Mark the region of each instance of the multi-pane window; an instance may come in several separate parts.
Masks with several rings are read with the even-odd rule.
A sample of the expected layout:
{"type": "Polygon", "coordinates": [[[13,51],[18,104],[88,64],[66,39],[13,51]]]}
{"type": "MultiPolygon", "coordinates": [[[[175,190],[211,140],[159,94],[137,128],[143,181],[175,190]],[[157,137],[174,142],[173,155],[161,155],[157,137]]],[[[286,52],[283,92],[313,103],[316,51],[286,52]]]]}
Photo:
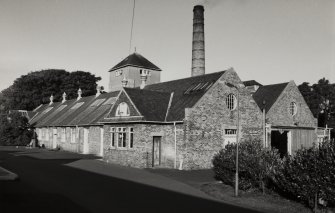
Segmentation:
{"type": "Polygon", "coordinates": [[[132,148],[133,148],[134,136],[134,132],[133,128],[130,128],[129,131],[129,147],[132,148]]]}
{"type": "Polygon", "coordinates": [[[134,128],[118,127],[111,127],[110,130],[110,137],[111,135],[110,143],[110,147],[127,148],[133,148],[134,144],[134,128]]]}
{"type": "Polygon", "coordinates": [[[297,111],[297,106],[295,102],[291,102],[289,107],[289,111],[292,116],[296,115],[297,111]]]}
{"type": "Polygon", "coordinates": [[[235,95],[231,94],[229,94],[226,98],[226,104],[228,109],[230,110],[234,110],[236,108],[237,104],[236,98],[235,95]]]}
{"type": "Polygon", "coordinates": [[[225,140],[225,144],[232,143],[236,143],[237,131],[237,129],[225,129],[225,136],[224,134],[225,140]]]}
{"type": "Polygon", "coordinates": [[[49,141],[49,129],[45,129],[45,137],[46,141],[49,141]]]}
{"type": "Polygon", "coordinates": [[[42,130],[42,138],[45,139],[46,135],[46,129],[44,127],[42,130]]]}
{"type": "Polygon", "coordinates": [[[113,127],[111,127],[110,131],[111,135],[111,139],[110,144],[111,147],[115,147],[115,134],[116,136],[115,128],[113,127]]]}
{"type": "Polygon", "coordinates": [[[67,129],[63,128],[62,128],[61,132],[62,130],[61,135],[61,141],[64,142],[65,142],[66,134],[66,130],[67,129]]]}
{"type": "Polygon", "coordinates": [[[118,147],[126,147],[127,135],[126,128],[122,127],[118,127],[120,128],[117,128],[117,133],[118,143],[118,147]]]}
{"type": "Polygon", "coordinates": [[[115,72],[115,76],[118,77],[118,76],[122,75],[123,71],[122,73],[122,70],[116,70],[115,72]]]}
{"type": "Polygon", "coordinates": [[[75,143],[76,141],[76,129],[75,128],[71,128],[71,143],[75,143]]]}

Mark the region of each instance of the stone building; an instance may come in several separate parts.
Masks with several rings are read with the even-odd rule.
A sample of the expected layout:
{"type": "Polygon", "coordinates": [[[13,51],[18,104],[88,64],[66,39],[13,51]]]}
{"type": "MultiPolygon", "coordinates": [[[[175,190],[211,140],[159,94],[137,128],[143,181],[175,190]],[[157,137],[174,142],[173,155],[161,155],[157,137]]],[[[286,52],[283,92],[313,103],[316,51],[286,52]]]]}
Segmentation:
{"type": "Polygon", "coordinates": [[[48,148],[58,148],[74,152],[99,155],[106,161],[123,165],[143,168],[148,167],[159,167],[192,169],[211,168],[213,156],[228,143],[234,143],[238,140],[260,140],[265,146],[278,148],[283,156],[287,153],[291,154],[302,146],[310,146],[316,139],[316,121],[294,82],[263,86],[255,81],[242,81],[233,69],[213,73],[205,74],[204,17],[204,7],[198,5],[194,7],[192,55],[192,77],[165,82],[160,82],[160,69],[144,57],[137,53],[131,54],[110,70],[109,93],[101,94],[98,90],[96,95],[82,98],[80,88],[78,92],[78,98],[73,100],[66,100],[66,94],[63,95],[63,101],[55,104],[51,96],[49,104],[42,105],[34,110],[34,116],[29,122],[35,126],[40,144],[44,144],[48,148]]]}

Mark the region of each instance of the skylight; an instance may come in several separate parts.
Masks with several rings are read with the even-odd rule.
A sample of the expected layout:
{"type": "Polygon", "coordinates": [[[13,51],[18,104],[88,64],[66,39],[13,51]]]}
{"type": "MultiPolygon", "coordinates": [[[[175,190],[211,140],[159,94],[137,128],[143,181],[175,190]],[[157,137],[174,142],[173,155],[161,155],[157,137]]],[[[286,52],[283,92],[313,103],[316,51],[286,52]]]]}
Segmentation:
{"type": "Polygon", "coordinates": [[[213,82],[201,82],[199,83],[195,83],[190,86],[184,93],[185,94],[191,94],[199,92],[202,92],[207,90],[215,83],[213,82]]]}
{"type": "Polygon", "coordinates": [[[100,105],[102,102],[106,100],[107,99],[98,99],[94,101],[91,105],[91,107],[95,107],[100,105]]]}
{"type": "Polygon", "coordinates": [[[103,105],[111,105],[115,103],[116,99],[116,97],[113,97],[109,98],[105,103],[104,101],[103,105]]]}
{"type": "Polygon", "coordinates": [[[84,102],[78,102],[80,103],[76,103],[72,108],[71,106],[71,110],[73,110],[78,109],[82,104],[83,106],[84,102]]]}

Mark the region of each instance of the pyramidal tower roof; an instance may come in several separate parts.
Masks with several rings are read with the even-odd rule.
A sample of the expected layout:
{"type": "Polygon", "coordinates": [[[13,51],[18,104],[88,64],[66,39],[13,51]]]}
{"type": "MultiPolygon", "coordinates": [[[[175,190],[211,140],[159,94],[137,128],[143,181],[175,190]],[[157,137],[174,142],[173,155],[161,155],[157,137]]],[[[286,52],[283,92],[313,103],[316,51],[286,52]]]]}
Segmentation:
{"type": "Polygon", "coordinates": [[[122,68],[129,66],[137,67],[140,68],[153,70],[160,71],[162,70],[159,68],[147,59],[138,53],[134,52],[134,53],[128,56],[119,63],[109,70],[109,72],[122,68]]]}

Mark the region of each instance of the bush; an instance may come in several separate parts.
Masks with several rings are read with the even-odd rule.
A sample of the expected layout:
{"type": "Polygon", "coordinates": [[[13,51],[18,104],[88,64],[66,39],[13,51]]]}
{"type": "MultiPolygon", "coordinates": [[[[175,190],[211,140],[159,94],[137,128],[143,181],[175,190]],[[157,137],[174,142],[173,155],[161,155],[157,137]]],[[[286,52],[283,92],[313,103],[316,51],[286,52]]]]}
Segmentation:
{"type": "MultiPolygon", "coordinates": [[[[280,159],[279,155],[276,150],[265,149],[262,144],[258,141],[244,141],[239,143],[239,189],[243,190],[247,190],[252,188],[256,188],[260,189],[265,193],[265,187],[268,186],[270,177],[272,176],[275,171],[277,171],[276,167],[280,165],[280,159]]],[[[236,149],[236,144],[227,144],[224,149],[220,150],[218,154],[215,155],[212,161],[216,178],[222,181],[226,184],[230,185],[234,185],[235,181],[236,149]]]]}
{"type": "Polygon", "coordinates": [[[274,177],[274,182],[278,190],[288,197],[305,202],[310,207],[314,207],[316,209],[319,198],[326,202],[330,206],[334,206],[335,202],[335,143],[327,141],[317,146],[309,148],[304,148],[297,151],[294,157],[288,157],[283,163],[274,177]]]}

